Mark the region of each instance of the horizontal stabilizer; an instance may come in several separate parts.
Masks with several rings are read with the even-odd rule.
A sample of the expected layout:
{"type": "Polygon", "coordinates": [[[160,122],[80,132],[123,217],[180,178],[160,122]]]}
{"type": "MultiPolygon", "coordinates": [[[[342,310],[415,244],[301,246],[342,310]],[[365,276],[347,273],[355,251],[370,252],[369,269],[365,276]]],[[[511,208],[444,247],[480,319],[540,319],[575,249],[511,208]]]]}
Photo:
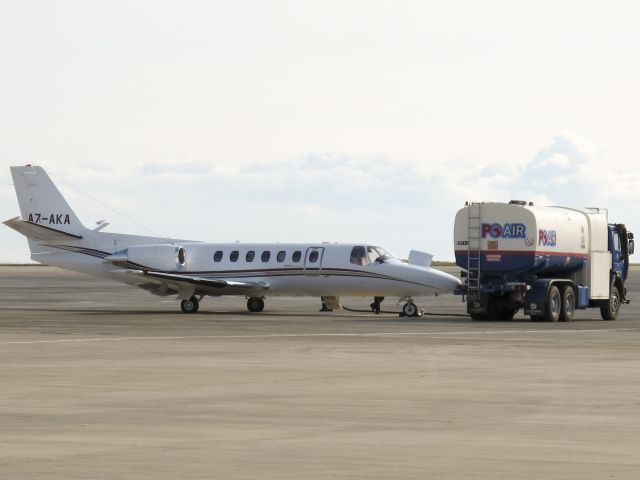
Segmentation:
{"type": "Polygon", "coordinates": [[[80,239],[84,238],[80,235],[77,235],[50,227],[38,224],[24,220],[19,217],[15,217],[6,221],[2,222],[9,227],[17,231],[30,239],[40,241],[48,241],[69,240],[69,238],[80,239]]]}

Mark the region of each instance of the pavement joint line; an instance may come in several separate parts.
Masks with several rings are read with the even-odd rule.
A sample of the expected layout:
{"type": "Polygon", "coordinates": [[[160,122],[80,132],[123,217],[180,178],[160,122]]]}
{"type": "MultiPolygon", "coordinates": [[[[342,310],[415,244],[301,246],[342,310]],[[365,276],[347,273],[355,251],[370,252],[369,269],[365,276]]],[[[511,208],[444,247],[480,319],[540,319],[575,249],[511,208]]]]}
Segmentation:
{"type": "Polygon", "coordinates": [[[109,338],[103,338],[99,337],[67,339],[43,340],[24,341],[20,340],[0,342],[0,345],[25,344],[43,344],[66,343],[135,341],[170,340],[193,340],[216,339],[239,339],[300,338],[327,337],[396,337],[443,336],[476,335],[507,334],[515,334],[584,333],[640,331],[638,328],[629,328],[625,329],[591,329],[569,330],[507,330],[448,332],[382,332],[360,333],[306,333],[276,334],[232,335],[152,336],[109,338]]]}

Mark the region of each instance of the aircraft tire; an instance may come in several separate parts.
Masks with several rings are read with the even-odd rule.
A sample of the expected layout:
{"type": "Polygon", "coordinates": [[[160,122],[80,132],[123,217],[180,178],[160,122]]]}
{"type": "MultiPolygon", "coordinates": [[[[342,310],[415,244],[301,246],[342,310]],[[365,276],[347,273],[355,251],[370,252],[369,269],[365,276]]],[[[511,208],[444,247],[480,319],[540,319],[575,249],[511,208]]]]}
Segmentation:
{"type": "Polygon", "coordinates": [[[405,303],[402,308],[402,311],[405,317],[417,317],[418,315],[418,309],[414,302],[409,302],[405,303]]]}
{"type": "Polygon", "coordinates": [[[193,295],[190,299],[186,300],[182,300],[181,305],[181,309],[183,313],[196,313],[199,309],[199,303],[198,299],[194,296],[193,295]]]}
{"type": "Polygon", "coordinates": [[[259,297],[250,297],[247,301],[247,307],[250,312],[254,313],[258,313],[263,311],[265,306],[265,303],[263,298],[259,297]]]}

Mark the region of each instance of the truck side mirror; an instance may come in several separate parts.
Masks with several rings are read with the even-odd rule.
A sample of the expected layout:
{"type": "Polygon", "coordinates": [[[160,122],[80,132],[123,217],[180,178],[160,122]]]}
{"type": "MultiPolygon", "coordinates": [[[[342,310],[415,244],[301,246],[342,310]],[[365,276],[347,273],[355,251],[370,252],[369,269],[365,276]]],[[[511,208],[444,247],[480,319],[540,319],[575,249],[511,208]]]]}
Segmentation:
{"type": "Polygon", "coordinates": [[[628,244],[628,254],[630,255],[634,254],[634,241],[633,239],[629,239],[628,244]]]}

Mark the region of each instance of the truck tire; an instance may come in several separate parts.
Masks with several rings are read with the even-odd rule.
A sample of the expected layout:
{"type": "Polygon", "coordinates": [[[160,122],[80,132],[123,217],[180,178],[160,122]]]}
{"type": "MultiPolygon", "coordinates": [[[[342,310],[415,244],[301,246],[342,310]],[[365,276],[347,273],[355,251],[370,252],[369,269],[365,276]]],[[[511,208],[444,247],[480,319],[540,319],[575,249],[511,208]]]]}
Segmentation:
{"type": "Polygon", "coordinates": [[[613,285],[611,288],[610,293],[609,300],[602,304],[600,308],[601,312],[602,319],[608,321],[616,320],[619,312],[621,302],[620,299],[620,295],[617,286],[613,285]]]}
{"type": "Polygon", "coordinates": [[[548,322],[558,322],[561,312],[562,299],[558,287],[553,284],[549,289],[548,293],[547,302],[545,309],[544,319],[548,322]]]}
{"type": "Polygon", "coordinates": [[[562,301],[560,317],[560,321],[565,322],[570,322],[573,320],[575,309],[575,294],[574,290],[572,286],[567,286],[563,288],[562,297],[562,301]]]}
{"type": "Polygon", "coordinates": [[[499,314],[499,319],[503,321],[512,321],[518,310],[516,307],[516,309],[512,309],[504,308],[499,314]]]}
{"type": "Polygon", "coordinates": [[[498,295],[490,295],[487,301],[487,310],[486,319],[491,320],[508,321],[512,320],[518,310],[517,308],[515,309],[505,306],[505,299],[498,295]]]}

